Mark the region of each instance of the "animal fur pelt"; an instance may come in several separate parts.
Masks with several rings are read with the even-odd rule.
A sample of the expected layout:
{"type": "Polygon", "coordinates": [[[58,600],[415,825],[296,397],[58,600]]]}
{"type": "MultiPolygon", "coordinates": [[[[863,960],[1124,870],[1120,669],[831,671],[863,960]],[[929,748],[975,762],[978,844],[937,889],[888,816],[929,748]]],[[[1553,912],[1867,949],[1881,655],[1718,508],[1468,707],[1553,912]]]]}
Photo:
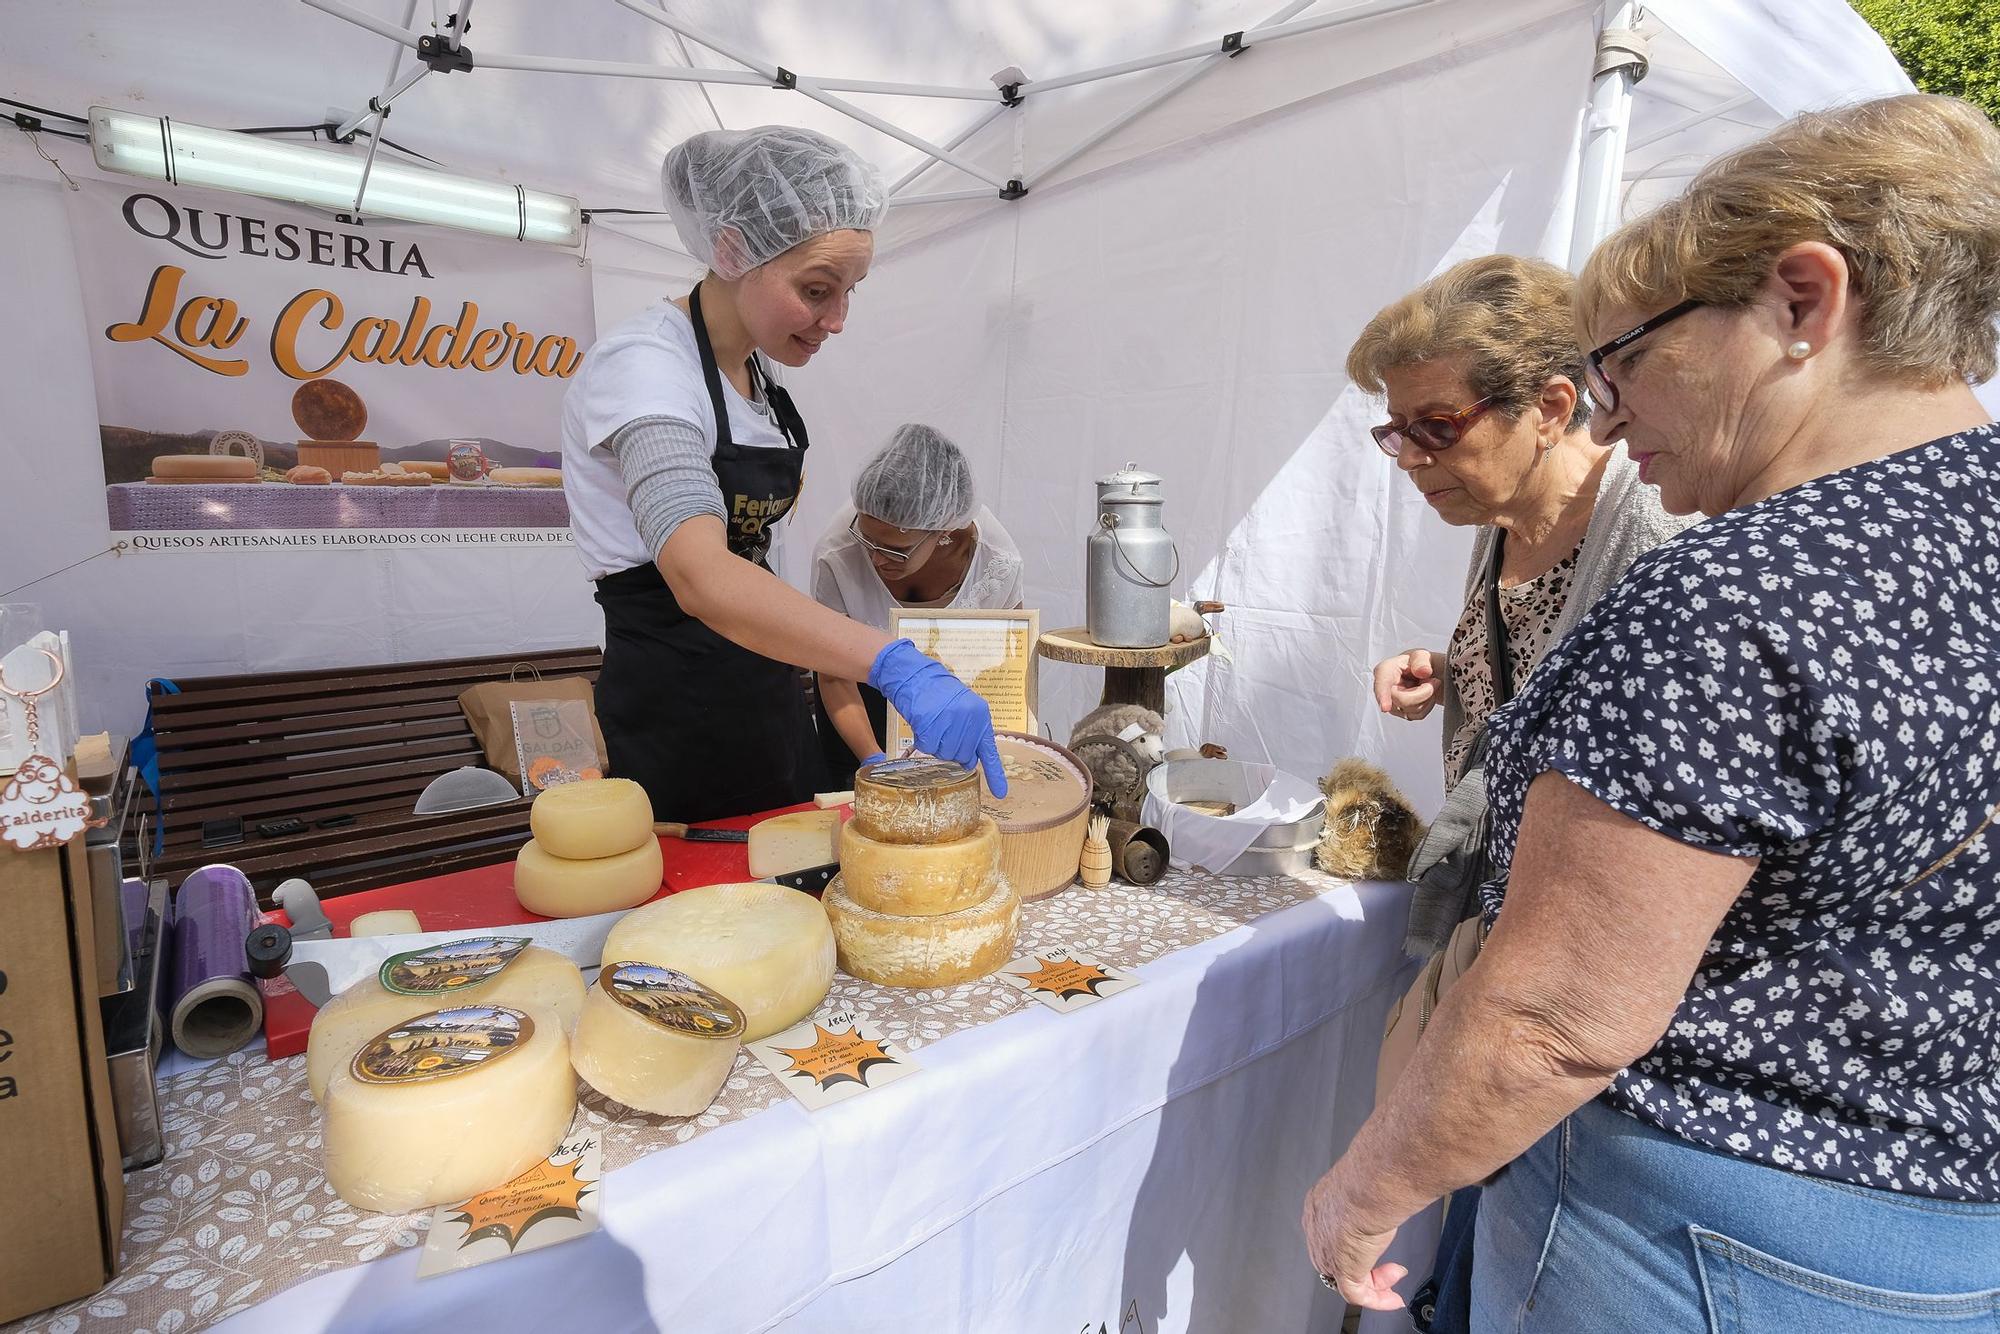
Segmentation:
{"type": "Polygon", "coordinates": [[[1343,879],[1401,879],[1425,828],[1410,804],[1381,769],[1362,760],[1350,758],[1337,762],[1319,785],[1326,798],[1325,829],[1314,853],[1319,869],[1343,879]]]}

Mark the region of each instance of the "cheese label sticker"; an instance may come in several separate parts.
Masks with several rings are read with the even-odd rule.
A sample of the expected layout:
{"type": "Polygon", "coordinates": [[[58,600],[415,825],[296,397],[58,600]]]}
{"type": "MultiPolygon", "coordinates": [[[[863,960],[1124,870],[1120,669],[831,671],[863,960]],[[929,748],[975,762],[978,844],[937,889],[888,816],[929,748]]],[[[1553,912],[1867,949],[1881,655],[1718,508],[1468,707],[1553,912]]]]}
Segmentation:
{"type": "Polygon", "coordinates": [[[535,1022],[523,1012],[500,1006],[464,1006],[433,1011],[387,1030],[366,1043],[354,1056],[350,1069],[357,1080],[374,1084],[402,1084],[442,1079],[503,1059],[531,1039],[535,1022]]]}
{"type": "Polygon", "coordinates": [[[484,936],[457,940],[397,955],[385,960],[377,976],[383,988],[400,995],[441,998],[484,981],[498,973],[531,943],[527,938],[484,936]]]}
{"type": "Polygon", "coordinates": [[[1088,1006],[1139,984],[1139,979],[1128,971],[1093,960],[1064,949],[1052,949],[1021,956],[1005,965],[996,975],[996,979],[1023,992],[1062,1014],[1088,1006]]]}
{"type": "Polygon", "coordinates": [[[879,1029],[844,1006],[829,1015],[809,1020],[747,1046],[752,1055],[778,1078],[788,1092],[812,1112],[911,1075],[920,1068],[911,1056],[886,1039],[879,1029]]]}
{"type": "Polygon", "coordinates": [[[700,1038],[739,1039],[747,1027],[745,1016],[738,1006],[684,973],[642,962],[619,962],[600,971],[599,986],[621,1006],[670,1031],[700,1038]]]}
{"type": "Polygon", "coordinates": [[[458,1204],[440,1206],[434,1212],[417,1274],[420,1278],[467,1268],[584,1236],[598,1228],[602,1152],[601,1137],[587,1130],[566,1138],[546,1159],[538,1162],[512,1180],[458,1204]]]}
{"type": "Polygon", "coordinates": [[[883,761],[867,768],[862,776],[874,783],[901,790],[923,790],[949,787],[963,783],[970,775],[970,771],[956,763],[923,755],[914,755],[909,757],[883,761]]]}

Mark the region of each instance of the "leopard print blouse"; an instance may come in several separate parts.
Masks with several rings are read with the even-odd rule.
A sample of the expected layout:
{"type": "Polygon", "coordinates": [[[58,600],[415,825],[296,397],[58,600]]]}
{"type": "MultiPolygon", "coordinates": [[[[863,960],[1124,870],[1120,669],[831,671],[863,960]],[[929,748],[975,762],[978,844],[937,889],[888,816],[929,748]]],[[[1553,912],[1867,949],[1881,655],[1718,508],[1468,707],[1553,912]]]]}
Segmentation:
{"type": "MultiPolygon", "coordinates": [[[[1488,647],[1487,606],[1484,580],[1474,583],[1447,649],[1447,668],[1462,703],[1464,719],[1456,734],[1447,741],[1444,765],[1447,791],[1462,779],[1473,746],[1495,706],[1496,693],[1488,647]]],[[[1517,692],[1554,640],[1554,632],[1573,582],[1581,543],[1559,563],[1536,578],[1500,590],[1500,608],[1508,643],[1508,659],[1514,688],[1517,692]]]]}

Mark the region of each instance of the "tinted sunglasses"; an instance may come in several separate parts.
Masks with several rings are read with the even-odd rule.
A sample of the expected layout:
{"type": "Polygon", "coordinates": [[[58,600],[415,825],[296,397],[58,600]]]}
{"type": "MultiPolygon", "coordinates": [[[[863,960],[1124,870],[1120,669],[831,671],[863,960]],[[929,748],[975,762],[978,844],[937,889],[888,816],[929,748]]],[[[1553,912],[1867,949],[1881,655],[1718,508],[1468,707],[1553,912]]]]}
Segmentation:
{"type": "Polygon", "coordinates": [[[1398,456],[1405,443],[1413,443],[1431,454],[1441,452],[1458,443],[1472,424],[1495,405],[1494,397],[1489,396],[1455,412],[1418,417],[1400,426],[1386,424],[1370,428],[1371,435],[1383,452],[1393,458],[1398,456]]]}

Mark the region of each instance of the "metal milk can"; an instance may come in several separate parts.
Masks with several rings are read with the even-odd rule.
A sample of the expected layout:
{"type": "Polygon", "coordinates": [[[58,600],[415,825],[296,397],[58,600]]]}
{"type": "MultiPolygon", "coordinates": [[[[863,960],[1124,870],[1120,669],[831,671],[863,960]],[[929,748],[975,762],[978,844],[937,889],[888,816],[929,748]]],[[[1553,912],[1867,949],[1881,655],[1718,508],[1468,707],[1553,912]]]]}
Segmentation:
{"type": "Polygon", "coordinates": [[[1124,469],[1096,480],[1098,511],[1096,526],[1087,541],[1086,627],[1090,640],[1104,647],[1145,648],[1165,646],[1170,640],[1170,590],[1180,571],[1176,545],[1161,525],[1161,478],[1128,463],[1124,469]]]}

